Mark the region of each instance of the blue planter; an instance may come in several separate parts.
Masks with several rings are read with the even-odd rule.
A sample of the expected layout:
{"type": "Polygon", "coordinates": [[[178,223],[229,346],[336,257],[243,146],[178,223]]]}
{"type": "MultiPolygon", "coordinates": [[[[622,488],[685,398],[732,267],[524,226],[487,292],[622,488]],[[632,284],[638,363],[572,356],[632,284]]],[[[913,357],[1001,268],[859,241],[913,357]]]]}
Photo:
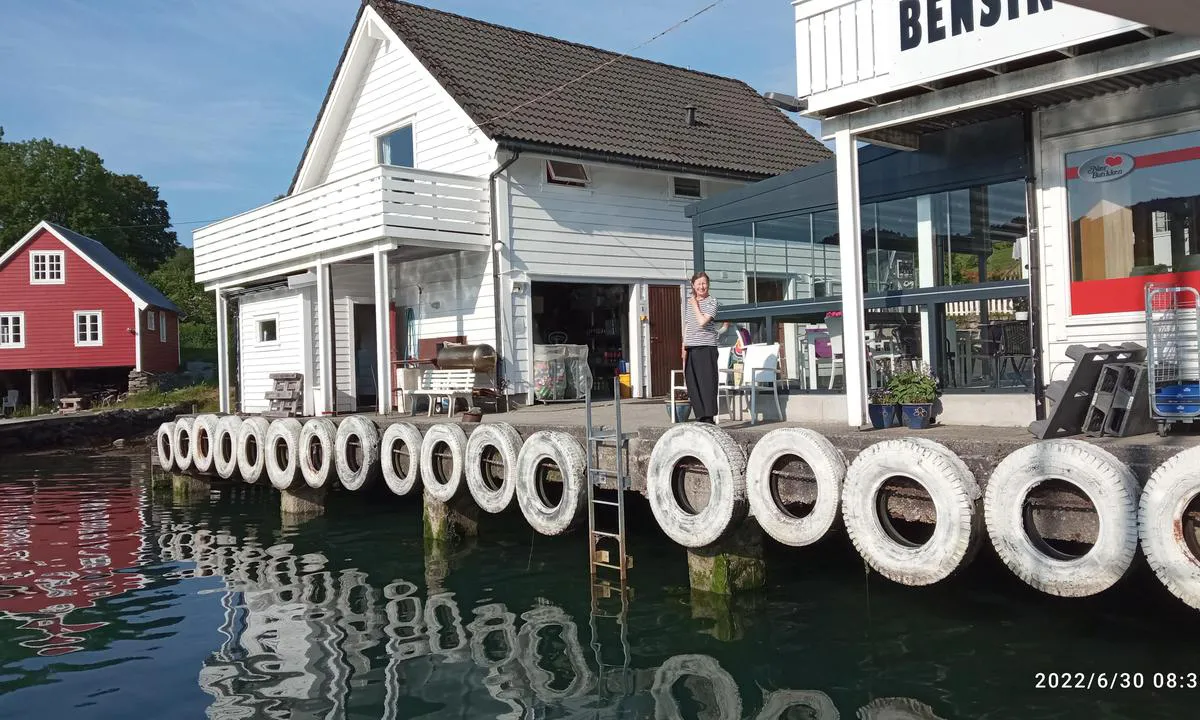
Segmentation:
{"type": "Polygon", "coordinates": [[[868,412],[873,428],[878,429],[884,429],[892,427],[898,424],[898,409],[896,405],[880,405],[872,404],[868,406],[868,412]]]}
{"type": "MultiPolygon", "coordinates": [[[[677,402],[674,407],[674,416],[673,421],[677,423],[687,422],[691,414],[691,408],[689,403],[685,401],[683,402],[677,402]]],[[[672,407],[669,401],[666,405],[666,411],[669,417],[671,417],[672,407]]]]}
{"type": "Polygon", "coordinates": [[[902,406],[902,413],[904,422],[907,427],[914,430],[927,429],[930,425],[933,413],[933,406],[931,402],[927,404],[906,404],[902,406]]]}

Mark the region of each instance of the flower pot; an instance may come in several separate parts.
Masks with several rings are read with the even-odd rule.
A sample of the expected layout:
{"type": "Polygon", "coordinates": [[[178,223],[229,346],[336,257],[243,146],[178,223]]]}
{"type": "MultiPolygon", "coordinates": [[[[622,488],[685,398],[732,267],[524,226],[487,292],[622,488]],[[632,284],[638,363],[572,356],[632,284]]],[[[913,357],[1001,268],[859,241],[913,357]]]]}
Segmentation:
{"type": "Polygon", "coordinates": [[[884,429],[892,427],[897,424],[897,405],[888,405],[870,404],[868,407],[868,412],[872,425],[876,429],[884,429]]]}
{"type": "Polygon", "coordinates": [[[926,403],[924,404],[906,404],[902,406],[902,413],[905,425],[909,428],[914,430],[927,429],[930,425],[933,413],[932,412],[933,407],[932,403],[926,403]]]}
{"type": "MultiPolygon", "coordinates": [[[[691,413],[691,408],[688,401],[676,401],[674,408],[674,413],[673,422],[678,423],[686,422],[689,418],[691,413]]],[[[666,405],[666,410],[670,418],[672,407],[669,401],[666,405]]]]}

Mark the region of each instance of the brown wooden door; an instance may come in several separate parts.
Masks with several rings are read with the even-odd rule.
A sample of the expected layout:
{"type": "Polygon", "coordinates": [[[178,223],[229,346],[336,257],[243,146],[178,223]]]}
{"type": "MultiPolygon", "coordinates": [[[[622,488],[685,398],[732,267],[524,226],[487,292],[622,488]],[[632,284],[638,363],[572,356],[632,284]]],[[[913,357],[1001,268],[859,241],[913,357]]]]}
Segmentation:
{"type": "Polygon", "coordinates": [[[670,373],[672,369],[681,369],[683,365],[680,351],[682,344],[681,309],[682,303],[679,286],[649,286],[650,367],[651,395],[657,397],[667,395],[670,387],[670,373]]]}

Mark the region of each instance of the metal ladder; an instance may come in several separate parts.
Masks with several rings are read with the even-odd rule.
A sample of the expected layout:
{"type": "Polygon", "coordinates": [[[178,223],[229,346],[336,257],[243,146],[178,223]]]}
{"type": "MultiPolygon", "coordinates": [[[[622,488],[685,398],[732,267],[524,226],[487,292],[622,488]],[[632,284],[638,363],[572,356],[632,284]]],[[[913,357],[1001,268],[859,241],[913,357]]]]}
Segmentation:
{"type": "Polygon", "coordinates": [[[612,429],[597,428],[593,421],[593,407],[590,390],[586,396],[587,473],[589,537],[589,566],[591,597],[589,625],[591,633],[591,643],[598,670],[597,691],[602,701],[611,690],[605,676],[619,672],[621,697],[632,695],[633,689],[630,669],[631,657],[626,621],[632,590],[627,584],[627,571],[634,565],[626,549],[626,523],[624,494],[630,487],[627,469],[629,436],[622,431],[619,379],[614,378],[614,403],[615,421],[612,429]],[[619,639],[622,650],[622,664],[605,663],[600,640],[599,620],[614,620],[619,630],[619,639]],[[617,528],[613,529],[597,528],[597,508],[616,508],[617,528]],[[605,470],[600,467],[600,447],[613,446],[615,453],[615,470],[605,470]],[[618,573],[617,583],[599,576],[602,569],[618,573]],[[615,493],[615,500],[597,498],[597,491],[615,493]],[[610,549],[601,549],[601,543],[617,545],[615,562],[610,549]],[[616,486],[611,489],[603,487],[609,480],[616,486]]]}

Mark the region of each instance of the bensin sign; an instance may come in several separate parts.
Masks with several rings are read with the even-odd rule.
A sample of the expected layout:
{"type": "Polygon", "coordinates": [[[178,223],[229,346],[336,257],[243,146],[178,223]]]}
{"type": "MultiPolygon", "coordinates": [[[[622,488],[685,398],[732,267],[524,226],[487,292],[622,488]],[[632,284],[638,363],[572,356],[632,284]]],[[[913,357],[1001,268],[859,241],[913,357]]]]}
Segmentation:
{"type": "Polygon", "coordinates": [[[924,43],[935,43],[956,36],[995,26],[1005,20],[1018,20],[1023,14],[1030,15],[1054,9],[1054,0],[901,0],[898,5],[900,20],[900,48],[903,53],[919,47],[924,43]]]}

